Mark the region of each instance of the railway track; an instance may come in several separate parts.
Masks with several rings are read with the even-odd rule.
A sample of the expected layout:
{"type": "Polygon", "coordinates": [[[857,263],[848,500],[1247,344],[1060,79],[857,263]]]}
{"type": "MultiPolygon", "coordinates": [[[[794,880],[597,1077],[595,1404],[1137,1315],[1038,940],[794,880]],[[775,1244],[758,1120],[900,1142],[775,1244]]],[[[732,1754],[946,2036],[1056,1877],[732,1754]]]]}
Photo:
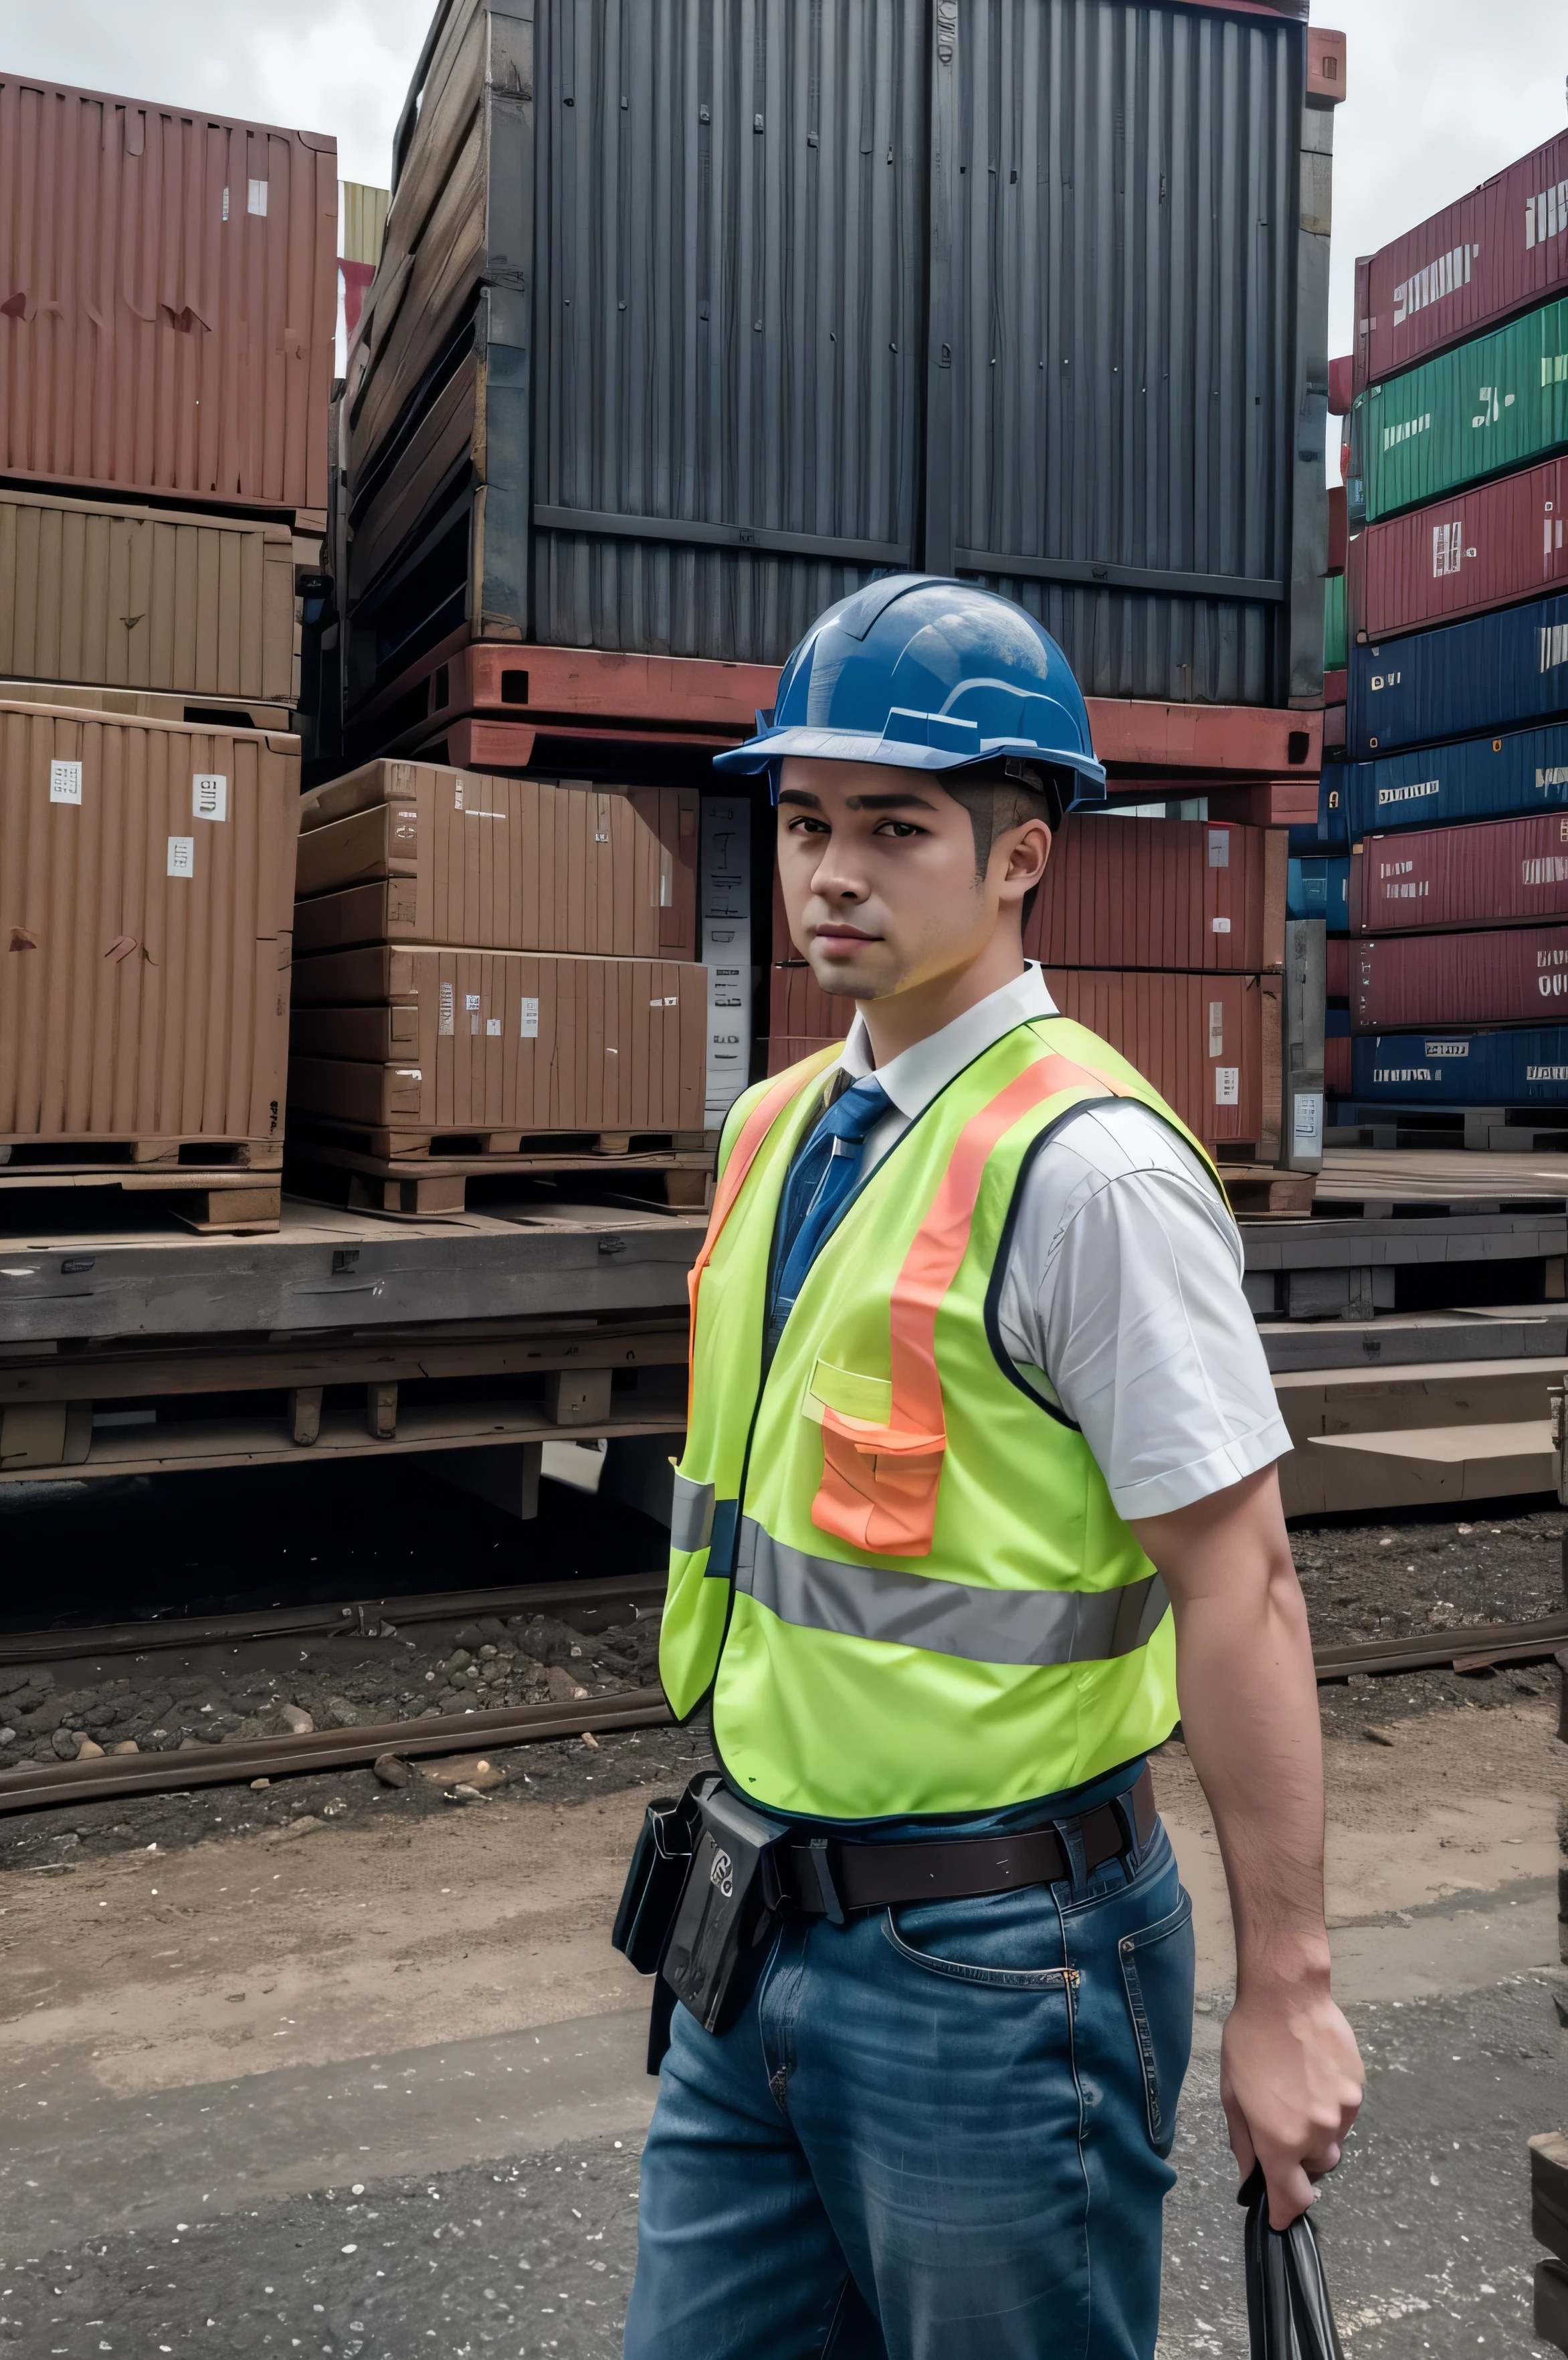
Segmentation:
{"type": "MultiPolygon", "coordinates": [[[[660,1688],[649,1688],[570,1704],[528,1705],[184,1747],[173,1752],[115,1755],[0,1771],[0,1816],[38,1808],[367,1765],[389,1753],[409,1759],[668,1725],[674,1721],[660,1688]]],[[[528,1610],[553,1613],[590,1633],[662,1608],[665,1577],[653,1576],[378,1599],[252,1613],[0,1634],[0,1664],[53,1663],[294,1636],[393,1637],[403,1627],[528,1610]]],[[[1425,1636],[1326,1645],[1314,1651],[1319,1683],[1444,1667],[1463,1672],[1568,1656],[1568,1612],[1520,1623],[1466,1625],[1425,1636]]]]}

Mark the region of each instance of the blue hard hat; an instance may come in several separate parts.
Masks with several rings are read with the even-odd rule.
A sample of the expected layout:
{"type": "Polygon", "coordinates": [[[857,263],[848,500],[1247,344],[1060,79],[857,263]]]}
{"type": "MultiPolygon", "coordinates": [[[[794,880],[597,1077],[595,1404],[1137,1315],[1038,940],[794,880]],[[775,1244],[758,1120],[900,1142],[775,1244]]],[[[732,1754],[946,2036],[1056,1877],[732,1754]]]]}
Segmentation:
{"type": "Polygon", "coordinates": [[[1064,810],[1105,802],[1105,770],[1093,753],[1085,703],[1062,650],[1040,624],[1012,601],[952,578],[910,574],[883,578],[834,605],[817,618],[784,666],[773,716],[758,715],[758,735],[740,747],[714,756],[715,769],[746,775],[768,771],[776,802],[781,759],[788,754],[945,772],[1013,756],[1059,772],[1064,810]]]}

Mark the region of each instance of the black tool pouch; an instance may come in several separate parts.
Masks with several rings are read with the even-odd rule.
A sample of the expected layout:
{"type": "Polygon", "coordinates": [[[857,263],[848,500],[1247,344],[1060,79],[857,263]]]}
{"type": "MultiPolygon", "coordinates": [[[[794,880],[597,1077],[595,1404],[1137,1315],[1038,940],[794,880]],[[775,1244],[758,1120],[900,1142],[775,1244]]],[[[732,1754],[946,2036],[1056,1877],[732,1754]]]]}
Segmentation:
{"type": "Polygon", "coordinates": [[[661,1964],[661,1979],[707,2031],[721,2034],[735,2020],[748,1986],[737,1971],[769,1935],[776,1922],[777,1886],[769,1855],[781,1839],[779,1827],[732,1795],[719,1779],[705,1780],[696,1799],[701,1824],[691,1868],[661,1964]]]}
{"type": "Polygon", "coordinates": [[[680,1798],[656,1797],[648,1808],[630,1863],[611,1935],[612,1944],[640,1973],[652,1974],[658,1970],[689,1872],[700,1826],[696,1796],[705,1779],[696,1779],[680,1798]]]}

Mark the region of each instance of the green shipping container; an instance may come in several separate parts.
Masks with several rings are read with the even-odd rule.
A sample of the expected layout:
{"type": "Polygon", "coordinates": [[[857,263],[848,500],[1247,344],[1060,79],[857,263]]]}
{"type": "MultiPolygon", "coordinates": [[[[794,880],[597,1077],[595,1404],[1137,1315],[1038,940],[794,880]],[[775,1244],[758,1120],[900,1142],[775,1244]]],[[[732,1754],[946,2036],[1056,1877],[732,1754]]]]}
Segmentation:
{"type": "Polygon", "coordinates": [[[1325,672],[1344,669],[1348,662],[1347,615],[1345,576],[1338,574],[1325,579],[1324,622],[1324,651],[1323,663],[1325,672]]]}
{"type": "Polygon", "coordinates": [[[1350,522],[1358,527],[1490,476],[1526,466],[1568,442],[1568,297],[1440,355],[1357,397],[1353,407],[1351,478],[1347,486],[1350,522]]]}

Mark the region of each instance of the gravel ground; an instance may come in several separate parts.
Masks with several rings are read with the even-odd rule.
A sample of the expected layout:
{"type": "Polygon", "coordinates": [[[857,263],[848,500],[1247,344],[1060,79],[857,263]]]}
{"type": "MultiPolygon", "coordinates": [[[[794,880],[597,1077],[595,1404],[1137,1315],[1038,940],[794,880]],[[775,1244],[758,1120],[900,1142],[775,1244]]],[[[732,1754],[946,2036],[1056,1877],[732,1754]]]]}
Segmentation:
{"type": "MultiPolygon", "coordinates": [[[[345,2360],[411,2360],[433,2348],[446,2360],[487,2353],[616,2360],[636,2248],[637,2144],[603,2141],[503,2168],[472,2167],[433,2178],[338,2188],[156,2235],[126,2234],[47,2255],[0,2254],[0,2340],[27,2355],[342,2355],[345,2360]]],[[[1319,2221],[1332,2295],[1349,2351],[1376,2360],[1473,2360],[1483,2353],[1545,2353],[1530,2335],[1527,2136],[1563,2117],[1565,2044],[1542,1981],[1525,1979],[1464,1995],[1353,2011],[1368,2068],[1367,2105],[1340,2172],[1323,2191],[1319,2221]]],[[[1196,2060],[1182,2101],[1176,2153],[1180,2177],[1168,2208],[1162,2354],[1243,2355],[1247,2348],[1234,2169],[1224,2147],[1212,2040],[1196,2060]]]]}

